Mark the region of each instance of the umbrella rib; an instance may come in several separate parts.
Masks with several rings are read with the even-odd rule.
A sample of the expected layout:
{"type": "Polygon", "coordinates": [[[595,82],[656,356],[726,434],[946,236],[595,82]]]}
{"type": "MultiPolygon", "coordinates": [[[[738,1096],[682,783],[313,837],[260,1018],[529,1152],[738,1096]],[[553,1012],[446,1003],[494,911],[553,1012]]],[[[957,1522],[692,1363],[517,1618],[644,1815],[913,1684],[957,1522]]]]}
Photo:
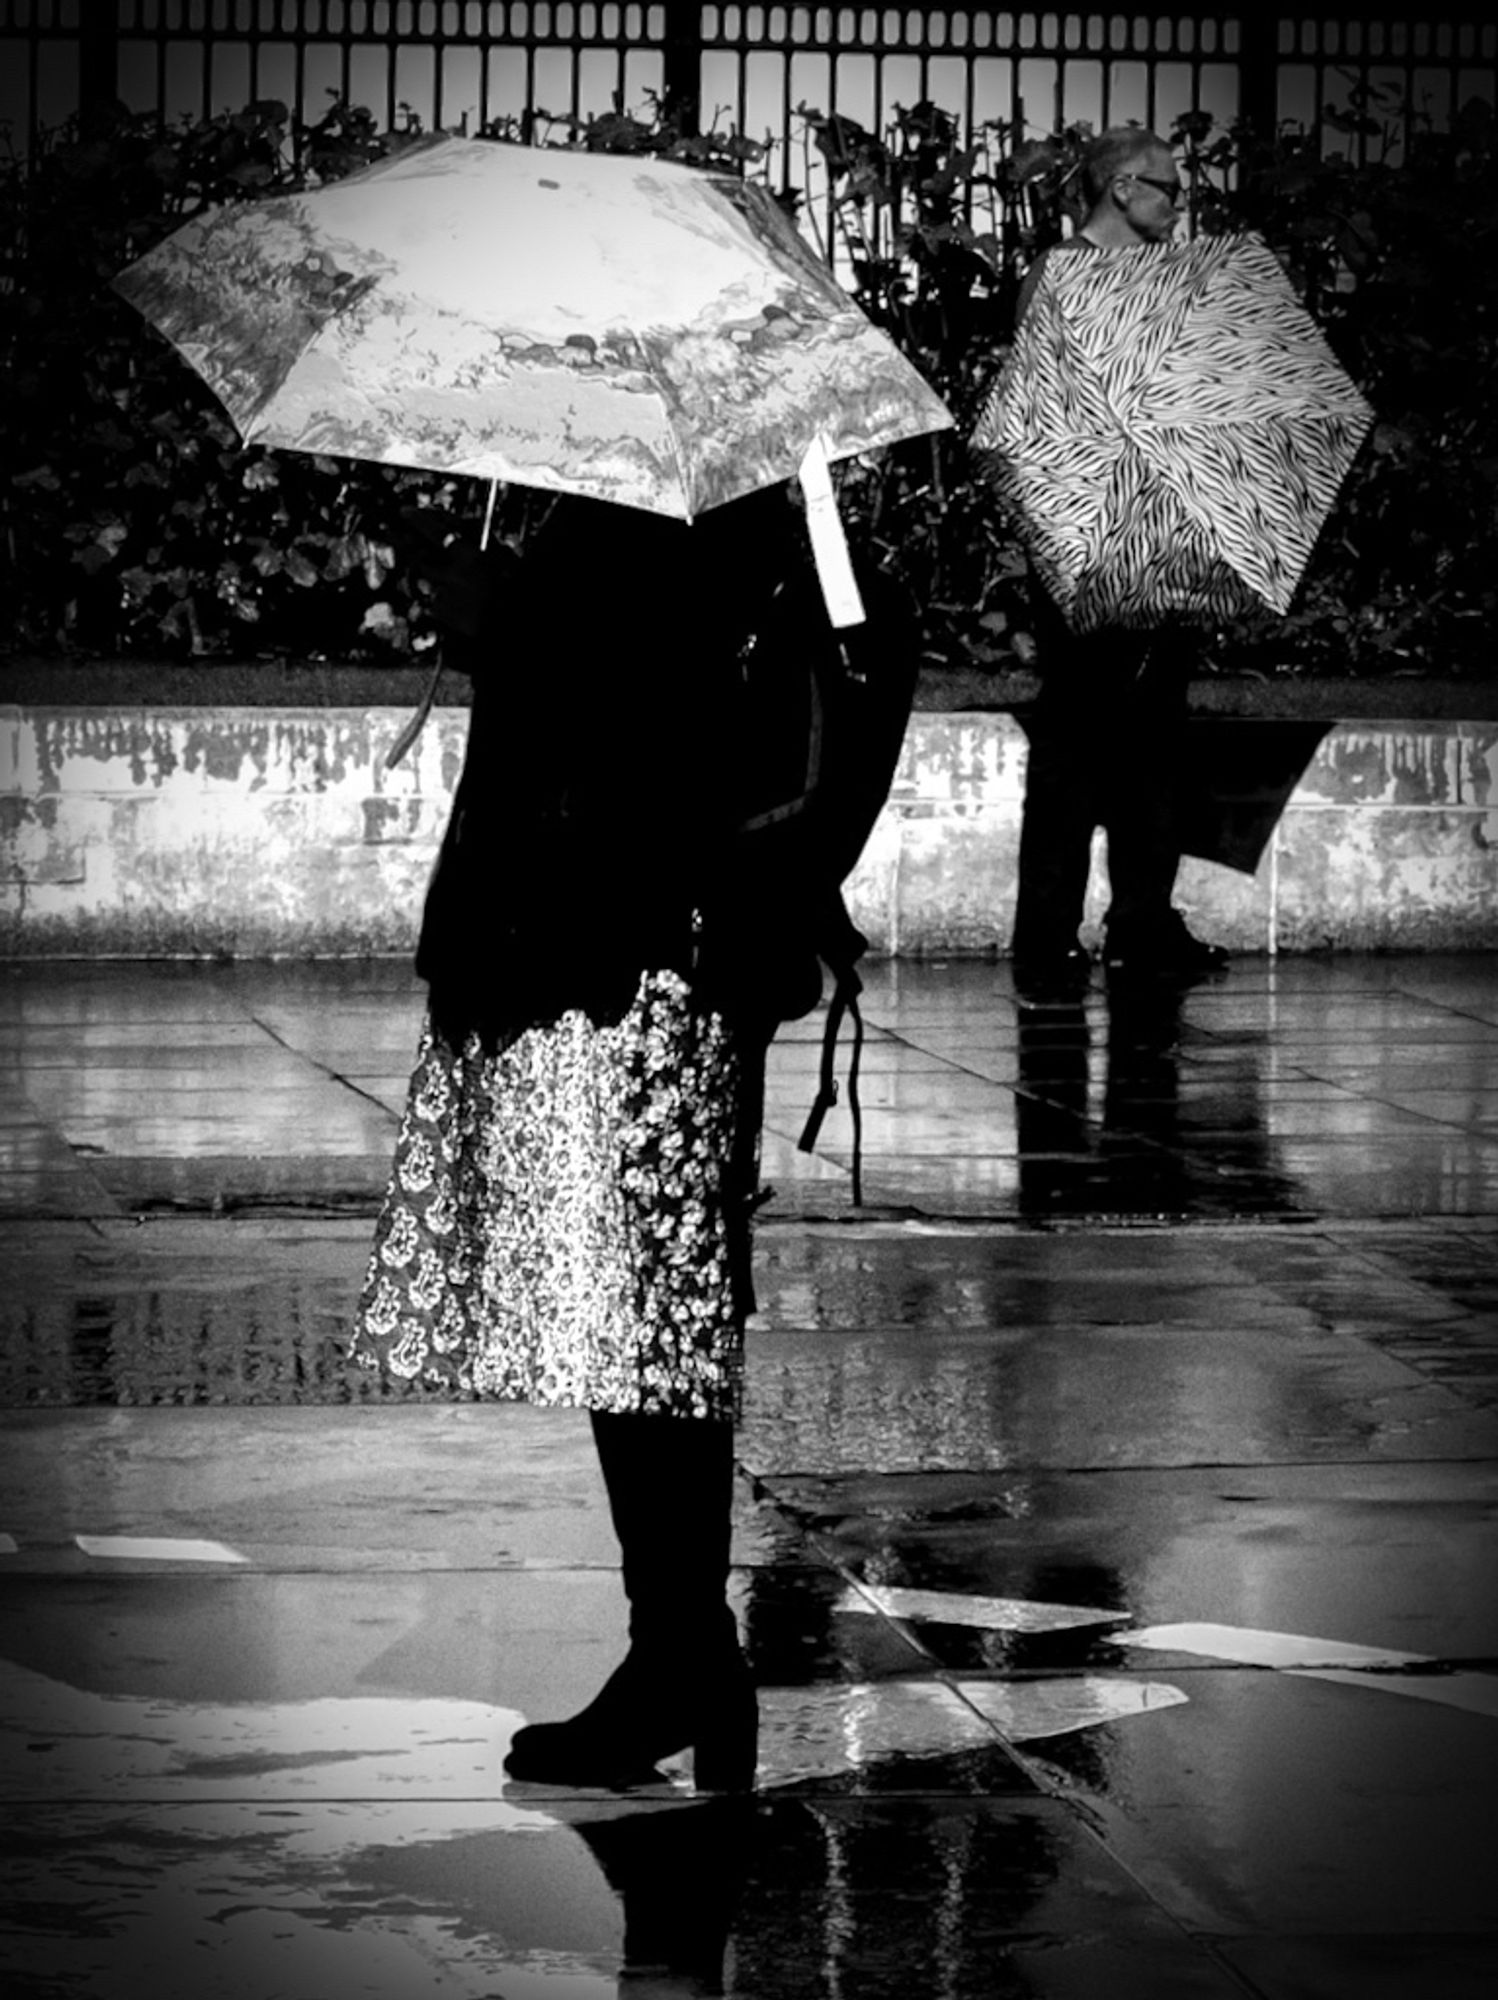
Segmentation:
{"type": "Polygon", "coordinates": [[[657,389],[665,414],[665,434],[682,499],[685,520],[689,525],[694,518],[692,485],[690,481],[689,464],[682,442],[678,437],[670,401],[657,389]]]}

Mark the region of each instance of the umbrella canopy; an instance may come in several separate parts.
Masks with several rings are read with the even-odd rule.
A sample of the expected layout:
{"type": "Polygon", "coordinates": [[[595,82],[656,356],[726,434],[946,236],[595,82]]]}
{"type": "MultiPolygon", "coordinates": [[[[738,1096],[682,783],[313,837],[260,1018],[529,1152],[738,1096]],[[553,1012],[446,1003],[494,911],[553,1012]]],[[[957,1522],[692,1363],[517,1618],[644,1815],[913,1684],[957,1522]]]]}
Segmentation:
{"type": "Polygon", "coordinates": [[[832,460],[951,425],[946,407],[888,339],[860,312],[763,188],[658,160],[438,137],[317,190],[224,207],[190,222],[120,275],[115,287],[174,343],[217,395],[246,442],[477,476],[604,499],[684,519],[795,475],[818,444],[832,460]]]}
{"type": "Polygon", "coordinates": [[[1190,721],[1187,758],[1181,776],[1180,847],[1184,853],[1254,876],[1271,837],[1291,797],[1332,726],[1331,722],[1276,718],[1234,718],[1197,716],[1190,721]]]}
{"type": "Polygon", "coordinates": [[[1234,616],[1256,602],[1285,613],[1340,484],[1374,418],[1370,407],[1338,364],[1265,242],[1253,235],[1051,256],[972,441],[1017,520],[1042,581],[1074,629],[1148,625],[1179,616],[1205,621],[1234,616]]]}

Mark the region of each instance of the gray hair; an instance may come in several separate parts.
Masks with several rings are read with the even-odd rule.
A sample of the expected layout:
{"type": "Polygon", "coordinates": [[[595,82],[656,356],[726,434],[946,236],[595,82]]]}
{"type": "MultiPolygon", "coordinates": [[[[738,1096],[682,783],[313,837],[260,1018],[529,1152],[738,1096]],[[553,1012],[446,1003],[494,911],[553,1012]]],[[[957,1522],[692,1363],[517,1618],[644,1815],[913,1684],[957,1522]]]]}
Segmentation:
{"type": "Polygon", "coordinates": [[[1114,180],[1125,174],[1155,150],[1170,151],[1168,143],[1140,125],[1131,124],[1107,128],[1092,139],[1081,157],[1081,179],[1084,196],[1090,207],[1102,200],[1114,180]]]}

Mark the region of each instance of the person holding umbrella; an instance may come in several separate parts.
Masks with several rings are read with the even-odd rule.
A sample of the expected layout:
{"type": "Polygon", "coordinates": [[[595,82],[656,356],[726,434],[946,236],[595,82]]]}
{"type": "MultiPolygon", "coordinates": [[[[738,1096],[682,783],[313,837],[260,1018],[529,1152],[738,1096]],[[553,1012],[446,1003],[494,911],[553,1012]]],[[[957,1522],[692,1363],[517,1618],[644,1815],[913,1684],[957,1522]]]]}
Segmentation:
{"type": "Polygon", "coordinates": [[[520,561],[493,552],[479,581],[445,567],[436,604],[448,660],[473,674],[473,707],[466,761],[426,902],[416,961],[430,1007],[354,1330],[355,1358],[390,1375],[462,1393],[588,1408],[623,1560],[632,1650],[596,1702],[573,1721],[518,1731],[506,1765],[513,1777],[620,1786],[649,1777],[659,1758],[690,1747],[704,1789],[741,1789],[753,1777],[756,1701],[725,1594],[762,1058],[775,1024],[766,962],[759,992],[724,993],[727,913],[714,885],[727,837],[730,668],[748,621],[744,578],[771,588],[793,550],[783,490],[715,512],[694,527],[580,498],[561,498],[520,561]],[[555,718],[557,667],[565,669],[566,723],[555,718]]]}
{"type": "Polygon", "coordinates": [[[732,976],[739,942],[720,882],[728,836],[731,669],[759,594],[771,590],[794,558],[795,517],[781,488],[684,524],[578,497],[561,499],[519,563],[496,553],[482,597],[469,579],[436,598],[449,659],[474,676],[469,748],[421,924],[416,970],[430,985],[429,1013],[355,1328],[356,1357],[392,1375],[466,1393],[588,1408],[623,1563],[632,1644],[625,1663],[581,1716],[518,1731],[506,1767],[515,1778],[621,1786],[648,1778],[660,1758],[691,1747],[700,1788],[742,1789],[755,1769],[756,1700],[725,1594],[763,1055],[780,1010],[820,977],[765,938],[753,991],[732,976]],[[565,665],[566,722],[556,720],[556,666],[565,665]]]}
{"type": "Polygon", "coordinates": [[[698,1791],[748,1790],[757,1757],[757,1697],[727,1599],[735,1427],[740,1417],[765,1053],[778,1025],[815,1007],[845,914],[835,886],[847,856],[824,872],[795,840],[767,851],[743,830],[763,777],[746,756],[745,661],[760,647],[848,652],[862,682],[890,665],[908,700],[919,635],[900,594],[867,565],[857,566],[867,619],[840,634],[830,626],[804,512],[782,484],[685,522],[576,496],[557,499],[520,558],[426,545],[447,660],[474,678],[468,751],[423,912],[416,965],[429,987],[428,1013],[352,1336],[354,1358],[377,1372],[455,1394],[587,1409],[621,1555],[631,1643],[624,1662],[581,1714],[517,1731],[504,1768],[516,1780],[622,1788],[657,1779],[659,1761],[690,1748],[698,1791]],[[557,669],[565,670],[565,721],[559,723],[557,669]]]}
{"type": "MultiPolygon", "coordinates": [[[[1171,899],[1181,856],[1180,801],[1189,681],[1200,657],[1201,633],[1187,618],[1166,618],[1141,626],[1107,623],[1081,634],[1073,630],[1044,588],[1036,586],[1035,610],[1040,692],[1026,726],[1028,753],[1016,905],[1011,941],[1016,987],[1023,1001],[1066,1003],[1080,998],[1088,983],[1089,960],[1079,941],[1094,828],[1105,827],[1110,891],[1103,957],[1110,975],[1189,983],[1222,967],[1226,952],[1193,936],[1171,899]]],[[[1168,143],[1141,127],[1105,129],[1086,149],[1080,169],[1088,211],[1071,239],[1042,253],[1027,273],[1018,300],[1017,325],[1022,325],[1048,263],[1070,257],[1108,258],[1110,253],[1170,242],[1179,218],[1183,187],[1168,143]]]]}
{"type": "Polygon", "coordinates": [[[514,1779],[619,1788],[656,1779],[659,1760],[691,1748],[698,1790],[747,1790],[757,1763],[757,1700],[727,1598],[735,1425],[740,1413],[765,1051],[780,1021],[810,1011],[822,990],[816,870],[763,879],[741,829],[755,774],[740,767],[744,653],[768,627],[800,645],[899,646],[914,658],[914,633],[887,616],[878,575],[862,577],[871,620],[838,642],[827,621],[802,513],[780,485],[686,523],[572,496],[558,500],[522,558],[486,557],[487,579],[438,557],[449,658],[474,676],[468,754],[424,908],[416,967],[430,987],[428,1014],[354,1329],[354,1356],[377,1371],[449,1392],[588,1409],[621,1556],[630,1617],[630,1652],[594,1701],[574,1718],[519,1729],[505,1763],[514,1779]],[[566,720],[558,719],[556,668],[565,666],[566,720]]]}
{"type": "Polygon", "coordinates": [[[973,451],[1022,538],[1039,584],[1036,633],[1043,684],[1027,726],[1030,747],[1012,947],[1021,1002],[1075,1004],[1086,988],[1090,965],[1078,939],[1095,827],[1107,830],[1110,892],[1103,957],[1111,977],[1181,986],[1217,969],[1225,954],[1191,934],[1171,898],[1182,849],[1240,868],[1265,835],[1219,841],[1186,789],[1211,797],[1211,773],[1186,768],[1187,689],[1209,631],[1256,608],[1286,614],[1340,486],[1371,427],[1374,415],[1302,305],[1271,247],[1253,231],[1173,241],[1183,191],[1169,146],[1154,133],[1127,126],[1102,132],[1080,162],[1087,213],[1075,236],[1040,257],[1022,285],[1016,339],[972,436],[973,451]]]}
{"type": "Polygon", "coordinates": [[[417,962],[430,1002],[349,1348],[372,1371],[456,1396],[517,1400],[589,1411],[623,1564],[631,1648],[597,1699],[571,1720],[519,1729],[508,1750],[510,1775],[550,1783],[629,1786],[688,1748],[700,1790],[745,1790],[756,1771],[757,1700],[725,1593],[765,1051],[776,1026],[818,1004],[825,960],[845,984],[861,946],[839,891],[888,788],[914,683],[919,637],[870,565],[859,574],[839,523],[831,464],[951,425],[951,413],[891,341],[861,313],[765,187],[667,160],[432,136],[337,181],[196,216],[119,275],[114,288],[180,349],[250,442],[490,481],[547,492],[548,515],[522,546],[469,549],[433,507],[413,509],[410,561],[434,591],[446,663],[470,672],[475,690],[464,766],[424,908],[417,962]],[[761,746],[798,749],[800,796],[763,783],[752,753],[761,746]],[[849,723],[838,785],[826,782],[840,714],[849,723]]]}

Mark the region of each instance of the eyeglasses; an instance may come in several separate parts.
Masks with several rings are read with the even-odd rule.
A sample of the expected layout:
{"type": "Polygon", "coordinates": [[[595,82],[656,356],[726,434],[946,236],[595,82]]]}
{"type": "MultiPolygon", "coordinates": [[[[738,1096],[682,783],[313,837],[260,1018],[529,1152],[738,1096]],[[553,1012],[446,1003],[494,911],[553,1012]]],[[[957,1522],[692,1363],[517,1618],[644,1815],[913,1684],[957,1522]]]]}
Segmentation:
{"type": "Polygon", "coordinates": [[[1169,181],[1137,173],[1130,173],[1124,177],[1150,187],[1164,195],[1170,200],[1173,206],[1180,206],[1185,197],[1185,189],[1179,180],[1169,181]]]}

